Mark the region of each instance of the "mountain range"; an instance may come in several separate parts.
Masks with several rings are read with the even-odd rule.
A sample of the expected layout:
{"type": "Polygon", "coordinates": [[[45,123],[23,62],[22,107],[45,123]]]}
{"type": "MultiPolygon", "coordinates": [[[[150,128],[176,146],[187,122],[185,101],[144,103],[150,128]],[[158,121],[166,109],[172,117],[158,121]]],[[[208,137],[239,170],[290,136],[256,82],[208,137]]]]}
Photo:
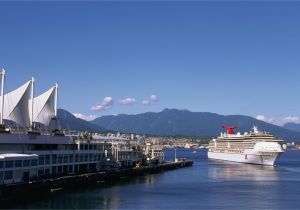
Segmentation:
{"type": "Polygon", "coordinates": [[[283,125],[284,128],[298,132],[300,132],[300,124],[296,123],[285,123],[287,124],[283,125]]]}
{"type": "Polygon", "coordinates": [[[67,111],[63,109],[58,109],[57,116],[58,114],[59,124],[62,129],[79,131],[98,132],[104,133],[109,131],[108,130],[102,127],[88,121],[82,120],[84,119],[76,118],[74,115],[67,111]]]}
{"type": "Polygon", "coordinates": [[[259,130],[270,132],[279,138],[285,139],[287,141],[300,141],[300,132],[264,122],[248,116],[238,115],[223,115],[206,112],[192,112],[187,110],[169,109],[164,109],[163,111],[155,113],[151,112],[130,115],[126,114],[102,116],[92,121],[86,121],[77,118],[65,110],[58,110],[59,117],[63,117],[62,123],[62,127],[66,129],[81,130],[85,130],[95,132],[107,132],[110,130],[127,133],[133,133],[164,136],[184,136],[215,137],[226,131],[221,127],[224,125],[233,126],[237,126],[236,132],[249,132],[254,125],[258,126],[259,130]]]}
{"type": "Polygon", "coordinates": [[[133,115],[122,114],[114,116],[112,115],[100,117],[92,121],[92,123],[110,130],[116,130],[122,132],[156,135],[185,136],[218,136],[220,132],[224,132],[223,125],[233,126],[234,125],[238,127],[235,131],[243,133],[249,132],[255,124],[260,130],[267,131],[280,138],[287,140],[300,140],[300,133],[292,130],[258,120],[252,117],[240,115],[223,115],[205,112],[193,112],[186,110],[170,109],[166,109],[158,113],[150,112],[133,115]]]}

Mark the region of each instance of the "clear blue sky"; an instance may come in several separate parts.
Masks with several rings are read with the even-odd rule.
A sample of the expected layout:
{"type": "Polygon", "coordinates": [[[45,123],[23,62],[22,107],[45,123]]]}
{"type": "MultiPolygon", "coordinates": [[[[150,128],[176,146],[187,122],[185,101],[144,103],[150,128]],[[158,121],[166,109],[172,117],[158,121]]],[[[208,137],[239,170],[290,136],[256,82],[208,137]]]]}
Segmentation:
{"type": "Polygon", "coordinates": [[[39,94],[56,82],[60,84],[59,106],[72,112],[98,116],[110,114],[127,113],[139,113],[147,111],[160,111],[165,108],[174,108],[213,112],[223,114],[263,115],[269,118],[277,119],[289,116],[300,117],[300,2],[87,2],[43,2],[0,2],[0,66],[7,70],[6,89],[11,90],[19,86],[33,75],[36,79],[36,90],[39,94]],[[91,108],[108,96],[113,98],[113,106],[103,111],[92,111],[91,108]],[[136,102],[132,106],[118,104],[118,99],[135,98],[136,102]],[[148,105],[143,105],[141,101],[153,94],[159,99],[148,105]]]}

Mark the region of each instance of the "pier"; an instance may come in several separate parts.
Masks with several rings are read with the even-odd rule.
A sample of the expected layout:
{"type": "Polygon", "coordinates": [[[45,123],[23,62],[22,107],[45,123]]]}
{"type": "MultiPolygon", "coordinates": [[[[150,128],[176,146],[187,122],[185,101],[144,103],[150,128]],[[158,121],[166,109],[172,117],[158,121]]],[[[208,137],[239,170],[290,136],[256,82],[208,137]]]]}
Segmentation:
{"type": "Polygon", "coordinates": [[[9,200],[15,198],[38,194],[45,193],[49,193],[64,189],[78,187],[83,187],[90,184],[99,183],[113,183],[122,178],[131,178],[144,175],[163,172],[164,171],[177,169],[185,167],[193,166],[193,161],[189,160],[183,160],[185,161],[171,162],[166,162],[161,164],[149,166],[143,166],[136,168],[123,169],[106,171],[99,172],[93,173],[88,173],[77,175],[66,176],[41,180],[36,180],[36,181],[11,184],[0,186],[0,200],[9,200]]]}

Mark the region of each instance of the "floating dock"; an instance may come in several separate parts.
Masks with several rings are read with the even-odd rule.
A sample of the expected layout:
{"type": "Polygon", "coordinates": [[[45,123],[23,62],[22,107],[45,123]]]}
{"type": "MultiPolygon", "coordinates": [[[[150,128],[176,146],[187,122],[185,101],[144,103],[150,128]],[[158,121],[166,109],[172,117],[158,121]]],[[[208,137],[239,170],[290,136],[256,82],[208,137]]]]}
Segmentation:
{"type": "Polygon", "coordinates": [[[57,178],[53,178],[29,182],[10,184],[0,186],[0,200],[7,200],[18,197],[26,195],[26,196],[43,193],[48,193],[68,188],[77,187],[82,187],[88,185],[88,184],[99,183],[113,182],[118,180],[121,178],[129,178],[149,174],[157,173],[165,171],[191,166],[193,165],[193,161],[189,160],[173,162],[166,162],[162,164],[155,165],[149,166],[142,166],[138,168],[134,168],[114,170],[99,172],[82,174],[78,175],[65,176],[57,178]]]}

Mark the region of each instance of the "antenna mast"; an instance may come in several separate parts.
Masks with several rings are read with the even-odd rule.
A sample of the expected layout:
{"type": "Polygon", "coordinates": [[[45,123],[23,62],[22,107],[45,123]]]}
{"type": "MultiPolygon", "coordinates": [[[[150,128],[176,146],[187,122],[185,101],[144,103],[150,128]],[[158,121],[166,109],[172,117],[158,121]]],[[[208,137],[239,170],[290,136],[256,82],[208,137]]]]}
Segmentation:
{"type": "Polygon", "coordinates": [[[32,77],[31,82],[31,120],[30,125],[33,130],[34,128],[33,119],[34,103],[34,84],[35,80],[34,77],[32,77]]]}
{"type": "Polygon", "coordinates": [[[1,106],[0,104],[1,108],[0,106],[1,111],[0,120],[0,125],[2,128],[4,124],[3,121],[4,105],[4,86],[5,70],[3,69],[1,69],[1,74],[0,72],[1,76],[1,106]]]}
{"type": "Polygon", "coordinates": [[[55,118],[57,118],[57,106],[58,102],[57,104],[58,98],[58,85],[56,82],[55,87],[55,100],[54,104],[55,114],[55,118]]]}

